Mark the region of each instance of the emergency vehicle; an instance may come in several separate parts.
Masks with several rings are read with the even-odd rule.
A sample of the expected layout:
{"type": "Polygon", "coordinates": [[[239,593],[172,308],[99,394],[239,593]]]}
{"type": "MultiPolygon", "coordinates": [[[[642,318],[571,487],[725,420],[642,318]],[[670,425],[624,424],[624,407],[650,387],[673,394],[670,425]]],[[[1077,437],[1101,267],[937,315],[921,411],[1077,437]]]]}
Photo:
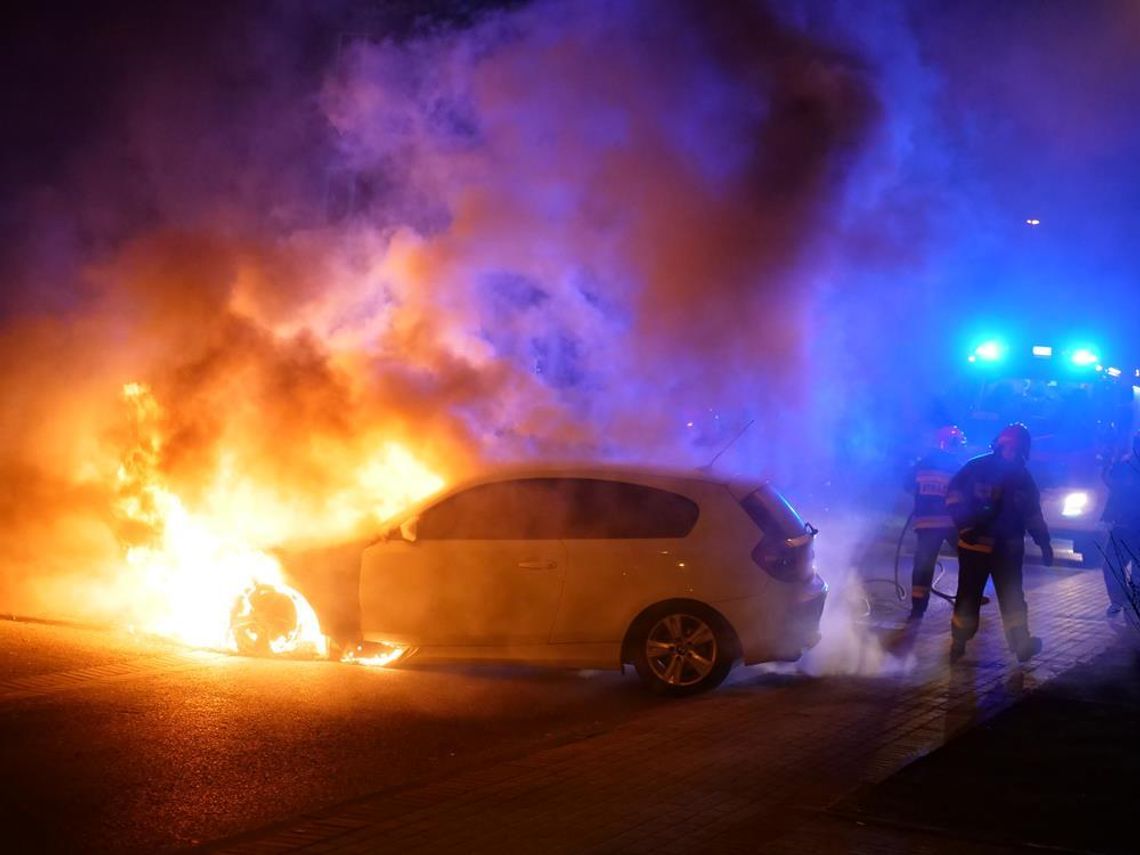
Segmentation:
{"type": "Polygon", "coordinates": [[[1098,349],[1092,345],[1049,342],[1010,342],[995,338],[978,341],[965,356],[959,380],[948,402],[948,411],[980,453],[1005,424],[1022,421],[1031,433],[1032,445],[1028,466],[1040,489],[1043,513],[1054,541],[1068,541],[1075,558],[1087,567],[1102,564],[1103,526],[1100,522],[1108,492],[1101,475],[1106,466],[1129,450],[1131,436],[1140,424],[1140,368],[1119,366],[1103,359],[1098,349]]]}

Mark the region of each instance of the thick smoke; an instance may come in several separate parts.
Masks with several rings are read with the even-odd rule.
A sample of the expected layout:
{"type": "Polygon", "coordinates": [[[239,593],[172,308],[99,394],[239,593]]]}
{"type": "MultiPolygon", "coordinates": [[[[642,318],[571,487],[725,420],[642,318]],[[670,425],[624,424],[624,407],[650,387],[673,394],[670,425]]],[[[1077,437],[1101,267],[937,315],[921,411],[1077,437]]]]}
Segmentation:
{"type": "MultiPolygon", "coordinates": [[[[6,597],[17,600],[27,578],[114,574],[124,529],[113,513],[117,469],[135,438],[120,391],[125,383],[144,382],[157,403],[161,477],[192,508],[214,513],[236,496],[257,497],[292,524],[233,523],[259,547],[281,537],[341,537],[374,526],[381,502],[367,502],[358,470],[384,443],[398,443],[431,470],[452,478],[483,460],[556,455],[702,463],[760,410],[785,414],[806,403],[799,378],[807,371],[804,325],[823,221],[848,183],[881,110],[865,63],[838,42],[813,38],[755,4],[543,3],[485,13],[462,26],[429,26],[402,38],[351,31],[348,6],[317,20],[298,12],[268,21],[244,6],[87,23],[119,49],[114,60],[77,35],[72,63],[54,71],[58,92],[91,77],[96,107],[68,117],[81,144],[26,157],[6,226],[14,251],[5,260],[3,469],[6,597]],[[330,532],[297,523],[356,500],[330,532]]],[[[778,466],[782,430],[753,428],[772,448],[750,467],[778,466]]]]}
{"type": "Polygon", "coordinates": [[[686,423],[727,402],[740,416],[740,398],[779,400],[796,392],[795,376],[805,368],[801,318],[807,305],[803,259],[819,239],[818,225],[865,140],[878,108],[863,67],[851,56],[810,42],[749,4],[719,4],[715,13],[690,5],[624,4],[538,4],[508,16],[495,16],[472,31],[446,33],[409,44],[357,45],[324,99],[351,167],[385,186],[389,198],[426,218],[417,229],[399,228],[392,246],[407,253],[401,304],[438,315],[441,294],[446,294],[447,315],[432,325],[450,351],[458,345],[519,369],[557,406],[553,423],[532,432],[539,444],[567,425],[587,424],[613,444],[615,452],[681,453],[686,423]]]}
{"type": "MultiPolygon", "coordinates": [[[[13,611],[42,608],[45,580],[116,577],[127,532],[116,512],[118,467],[140,438],[121,388],[141,382],[153,396],[161,478],[195,512],[216,514],[254,547],[363,535],[409,496],[410,458],[447,480],[496,459],[583,457],[717,465],[805,491],[841,461],[848,496],[894,454],[899,428],[923,420],[923,395],[942,364],[910,356],[953,323],[946,273],[1003,245],[993,176],[950,158],[948,144],[971,130],[947,120],[944,81],[961,81],[965,65],[946,53],[939,10],[912,15],[896,4],[587,2],[435,4],[424,18],[370,4],[175,4],[14,23],[8,36],[15,77],[36,82],[7,94],[6,113],[21,116],[4,167],[0,432],[3,597],[13,611]]],[[[986,147],[971,136],[965,148],[982,160],[986,147]]]]}

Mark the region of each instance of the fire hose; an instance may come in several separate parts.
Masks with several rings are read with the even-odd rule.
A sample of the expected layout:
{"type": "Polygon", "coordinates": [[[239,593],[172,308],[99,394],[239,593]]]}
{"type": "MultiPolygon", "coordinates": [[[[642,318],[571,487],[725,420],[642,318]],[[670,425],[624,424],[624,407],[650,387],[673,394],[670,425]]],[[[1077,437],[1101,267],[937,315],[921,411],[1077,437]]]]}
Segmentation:
{"type": "MultiPolygon", "coordinates": [[[[893,565],[893,579],[883,578],[867,578],[865,582],[888,582],[893,584],[897,598],[900,602],[907,598],[907,590],[899,583],[899,568],[903,543],[914,519],[913,510],[908,516],[900,532],[897,542],[893,565]]],[[[937,583],[945,572],[940,561],[936,561],[936,568],[937,572],[931,584],[931,593],[947,601],[952,605],[955,603],[955,597],[936,588],[937,583]]],[[[982,604],[989,603],[989,597],[982,597],[982,604]]]]}

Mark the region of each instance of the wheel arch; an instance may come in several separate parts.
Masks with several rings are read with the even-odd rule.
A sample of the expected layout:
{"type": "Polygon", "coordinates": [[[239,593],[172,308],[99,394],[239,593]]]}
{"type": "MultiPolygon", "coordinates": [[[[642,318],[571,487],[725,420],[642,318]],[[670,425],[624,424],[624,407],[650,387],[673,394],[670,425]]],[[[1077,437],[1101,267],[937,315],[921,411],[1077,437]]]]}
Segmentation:
{"type": "Polygon", "coordinates": [[[743,649],[738,633],[725,616],[715,608],[702,601],[690,598],[668,598],[651,604],[642,609],[629,624],[622,641],[620,656],[623,664],[632,662],[637,638],[640,631],[645,624],[657,615],[666,613],[674,609],[688,609],[704,615],[716,621],[726,633],[730,643],[730,653],[734,662],[743,657],[743,649]]]}

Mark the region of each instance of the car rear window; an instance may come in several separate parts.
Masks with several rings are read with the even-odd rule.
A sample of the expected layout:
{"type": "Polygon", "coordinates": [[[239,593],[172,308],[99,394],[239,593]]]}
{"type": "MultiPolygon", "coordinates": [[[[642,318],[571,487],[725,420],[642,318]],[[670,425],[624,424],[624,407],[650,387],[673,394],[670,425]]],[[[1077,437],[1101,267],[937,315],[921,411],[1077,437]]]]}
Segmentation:
{"type": "Polygon", "coordinates": [[[805,530],[805,523],[798,514],[778,492],[768,484],[764,484],[746,496],[740,503],[748,515],[766,536],[783,539],[799,537],[805,530]]]}

